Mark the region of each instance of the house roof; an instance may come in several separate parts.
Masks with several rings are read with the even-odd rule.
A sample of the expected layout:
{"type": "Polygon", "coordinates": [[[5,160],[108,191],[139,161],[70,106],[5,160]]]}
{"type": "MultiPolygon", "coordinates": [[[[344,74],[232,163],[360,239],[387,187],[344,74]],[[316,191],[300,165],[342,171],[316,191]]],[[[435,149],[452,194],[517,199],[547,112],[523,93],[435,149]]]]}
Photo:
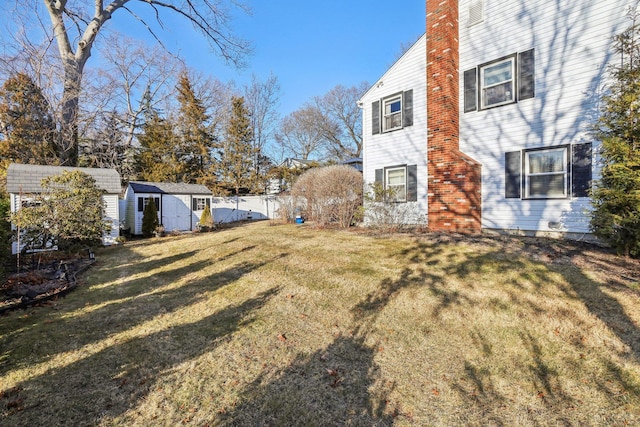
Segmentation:
{"type": "Polygon", "coordinates": [[[418,47],[420,43],[424,40],[426,41],[426,32],[414,42],[412,46],[403,53],[387,70],[361,97],[357,102],[360,107],[363,101],[369,96],[372,91],[384,84],[384,80],[392,71],[395,68],[404,60],[404,58],[411,54],[412,51],[418,47]]]}
{"type": "Polygon", "coordinates": [[[361,172],[363,171],[363,160],[360,156],[355,158],[351,158],[346,160],[342,162],[343,165],[347,165],[352,167],[361,172]]]}
{"type": "Polygon", "coordinates": [[[210,195],[213,193],[207,187],[201,184],[171,183],[145,182],[137,181],[132,181],[128,183],[130,187],[135,193],[148,193],[171,194],[197,194],[210,195]]]}
{"type": "Polygon", "coordinates": [[[61,174],[64,171],[80,171],[92,176],[95,180],[98,187],[104,190],[109,194],[120,194],[121,190],[120,177],[119,173],[114,169],[86,168],[81,168],[43,165],[21,164],[14,163],[9,165],[7,172],[7,192],[15,194],[24,193],[30,194],[42,192],[41,180],[45,178],[61,174]]]}

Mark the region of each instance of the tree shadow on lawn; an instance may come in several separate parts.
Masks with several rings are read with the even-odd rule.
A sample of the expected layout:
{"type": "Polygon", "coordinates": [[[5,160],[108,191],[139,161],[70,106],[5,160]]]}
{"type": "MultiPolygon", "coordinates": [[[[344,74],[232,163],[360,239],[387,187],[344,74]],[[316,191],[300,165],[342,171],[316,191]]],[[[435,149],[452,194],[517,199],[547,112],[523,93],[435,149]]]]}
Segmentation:
{"type": "MultiPolygon", "coordinates": [[[[156,316],[170,313],[197,300],[198,296],[205,292],[212,292],[237,280],[250,271],[260,268],[266,263],[241,263],[209,277],[193,281],[168,289],[163,288],[224,259],[232,257],[233,253],[221,257],[193,262],[178,268],[166,269],[148,277],[126,280],[103,288],[98,282],[90,286],[83,286],[64,300],[63,310],[53,307],[40,307],[34,314],[16,319],[10,324],[4,322],[0,323],[0,348],[8,349],[3,359],[10,359],[17,345],[31,345],[30,356],[26,361],[14,360],[9,368],[6,363],[0,366],[0,374],[10,369],[19,369],[51,359],[57,354],[76,349],[129,329],[156,316]],[[99,308],[92,309],[92,304],[99,308]]],[[[165,257],[137,265],[128,270],[128,276],[169,265],[193,257],[195,251],[184,254],[165,257]]],[[[121,259],[129,259],[126,253],[121,259]]]]}
{"type": "Polygon", "coordinates": [[[273,288],[236,305],[231,305],[195,322],[183,324],[114,344],[96,353],[58,369],[53,370],[18,385],[1,399],[4,420],[7,424],[20,425],[86,425],[97,424],[102,420],[116,417],[139,405],[163,376],[172,374],[172,369],[185,362],[196,358],[216,348],[223,338],[248,325],[253,321],[252,314],[265,305],[280,289],[273,288]]]}
{"type": "MultiPolygon", "coordinates": [[[[436,299],[431,315],[435,320],[451,308],[473,307],[482,304],[489,310],[502,311],[510,306],[525,307],[538,315],[553,316],[544,305],[536,303],[526,295],[546,295],[552,299],[559,289],[570,299],[579,299],[587,310],[603,322],[629,349],[636,364],[640,357],[640,344],[638,327],[615,298],[602,291],[602,285],[593,281],[577,266],[538,261],[532,256],[537,249],[519,245],[506,249],[499,243],[488,241],[495,246],[475,251],[466,251],[463,255],[441,247],[439,242],[416,240],[414,245],[398,254],[406,265],[398,279],[393,280],[389,278],[382,280],[378,288],[370,293],[352,309],[355,320],[374,320],[392,300],[408,289],[427,288],[436,299]],[[505,269],[518,272],[515,277],[505,278],[502,291],[511,299],[507,302],[493,301],[482,294],[483,284],[477,281],[487,270],[494,275],[505,269]],[[454,279],[458,280],[457,289],[447,284],[454,279]],[[558,272],[567,284],[558,283],[558,272]],[[469,279],[461,284],[459,279],[469,279]]],[[[525,330],[520,336],[522,347],[528,350],[530,366],[527,382],[537,395],[542,408],[547,408],[546,414],[555,416],[558,423],[571,423],[561,412],[578,407],[575,399],[564,387],[565,375],[551,368],[557,355],[547,355],[536,337],[525,330]]],[[[499,379],[482,365],[460,355],[455,362],[464,364],[463,381],[453,381],[451,386],[468,405],[469,413],[482,413],[485,419],[496,425],[503,425],[504,409],[512,404],[512,398],[501,394],[493,383],[499,379]]],[[[612,388],[625,390],[633,401],[640,399],[640,386],[611,359],[600,361],[605,368],[604,375],[607,379],[593,379],[596,385],[612,407],[618,405],[610,392],[612,388]]],[[[479,354],[487,353],[488,341],[477,333],[470,337],[469,345],[478,349],[479,354]]],[[[534,424],[541,419],[530,413],[530,419],[534,424]]],[[[569,342],[566,344],[579,347],[581,343],[569,342]]],[[[527,413],[527,408],[521,408],[523,413],[527,413]]]]}
{"type": "Polygon", "coordinates": [[[241,403],[228,412],[221,415],[217,423],[227,426],[235,425],[258,426],[272,425],[291,426],[340,426],[351,425],[384,426],[393,425],[393,417],[385,412],[386,396],[373,396],[370,391],[379,375],[377,366],[374,362],[374,349],[366,345],[363,337],[339,337],[326,348],[309,355],[299,355],[287,366],[275,372],[261,374],[253,383],[246,387],[240,399],[241,403]]]}

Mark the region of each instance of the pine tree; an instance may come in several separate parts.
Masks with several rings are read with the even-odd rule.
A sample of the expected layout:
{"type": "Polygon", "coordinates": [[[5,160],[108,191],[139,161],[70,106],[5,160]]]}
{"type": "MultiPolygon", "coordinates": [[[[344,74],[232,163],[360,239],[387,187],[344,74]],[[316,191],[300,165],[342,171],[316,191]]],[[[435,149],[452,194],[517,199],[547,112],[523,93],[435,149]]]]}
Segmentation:
{"type": "Polygon", "coordinates": [[[634,10],[630,15],[634,24],[615,38],[615,50],[621,57],[620,63],[612,65],[610,69],[611,82],[608,94],[603,97],[601,116],[596,127],[596,137],[601,141],[602,169],[602,176],[592,192],[594,210],[591,222],[591,228],[595,235],[605,240],[620,253],[640,258],[640,91],[640,29],[637,25],[638,14],[634,10]]]}
{"type": "Polygon", "coordinates": [[[0,154],[3,158],[12,162],[40,164],[57,164],[57,157],[55,143],[57,134],[55,122],[50,105],[43,95],[41,90],[27,74],[19,73],[6,80],[0,91],[0,154]]]}
{"type": "Polygon", "coordinates": [[[139,152],[135,157],[136,170],[138,179],[147,181],[164,182],[180,182],[182,178],[182,166],[175,150],[175,144],[176,140],[172,124],[162,117],[155,111],[151,111],[146,118],[142,134],[137,137],[140,144],[139,152]]]}
{"type": "Polygon", "coordinates": [[[144,237],[151,237],[159,226],[158,214],[155,202],[153,198],[148,198],[147,203],[145,207],[143,212],[142,227],[142,233],[144,237]]]}
{"type": "Polygon", "coordinates": [[[180,108],[178,120],[179,148],[179,157],[184,169],[183,182],[195,183],[207,174],[212,165],[212,151],[216,145],[215,139],[209,129],[208,122],[209,118],[203,103],[196,95],[187,74],[182,74],[177,85],[177,99],[180,104],[180,108]]]}
{"type": "Polygon", "coordinates": [[[200,229],[203,231],[208,231],[212,229],[214,225],[213,219],[210,207],[208,203],[203,211],[201,216],[199,220],[200,229]]]}
{"type": "Polygon", "coordinates": [[[252,173],[254,161],[254,157],[257,153],[252,143],[253,134],[250,123],[248,112],[244,104],[244,98],[235,96],[232,100],[232,109],[231,116],[226,129],[226,139],[223,146],[222,163],[221,172],[224,183],[234,190],[237,196],[242,188],[253,188],[255,178],[252,173]]]}

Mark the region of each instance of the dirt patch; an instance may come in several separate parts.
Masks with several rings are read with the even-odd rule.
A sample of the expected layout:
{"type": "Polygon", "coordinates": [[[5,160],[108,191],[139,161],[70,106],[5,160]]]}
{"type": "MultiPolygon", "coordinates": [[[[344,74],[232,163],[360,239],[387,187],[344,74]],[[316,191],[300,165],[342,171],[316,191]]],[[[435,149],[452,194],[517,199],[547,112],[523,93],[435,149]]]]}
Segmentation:
{"type": "Polygon", "coordinates": [[[65,259],[50,260],[45,264],[31,270],[10,275],[0,287],[0,313],[17,308],[21,308],[45,302],[63,295],[75,288],[78,284],[77,275],[87,269],[95,260],[83,258],[63,258],[65,259]]]}

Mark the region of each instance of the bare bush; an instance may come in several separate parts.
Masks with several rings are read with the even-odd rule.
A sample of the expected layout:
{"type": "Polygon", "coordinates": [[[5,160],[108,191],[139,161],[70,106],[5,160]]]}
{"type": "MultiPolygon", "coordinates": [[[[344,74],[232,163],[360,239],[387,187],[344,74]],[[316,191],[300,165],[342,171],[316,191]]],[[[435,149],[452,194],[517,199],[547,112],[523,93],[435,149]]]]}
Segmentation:
{"type": "Polygon", "coordinates": [[[417,203],[401,203],[393,202],[396,198],[392,189],[386,189],[379,183],[369,184],[367,193],[363,196],[365,200],[364,211],[365,224],[369,227],[385,232],[394,232],[411,230],[426,226],[426,218],[421,214],[417,203]]]}
{"type": "Polygon", "coordinates": [[[358,209],[362,204],[362,194],[363,182],[361,173],[351,167],[342,165],[337,165],[320,168],[314,168],[301,175],[292,188],[292,193],[296,206],[304,217],[315,222],[317,226],[323,227],[331,224],[335,224],[342,228],[348,228],[351,224],[358,209]]]}

